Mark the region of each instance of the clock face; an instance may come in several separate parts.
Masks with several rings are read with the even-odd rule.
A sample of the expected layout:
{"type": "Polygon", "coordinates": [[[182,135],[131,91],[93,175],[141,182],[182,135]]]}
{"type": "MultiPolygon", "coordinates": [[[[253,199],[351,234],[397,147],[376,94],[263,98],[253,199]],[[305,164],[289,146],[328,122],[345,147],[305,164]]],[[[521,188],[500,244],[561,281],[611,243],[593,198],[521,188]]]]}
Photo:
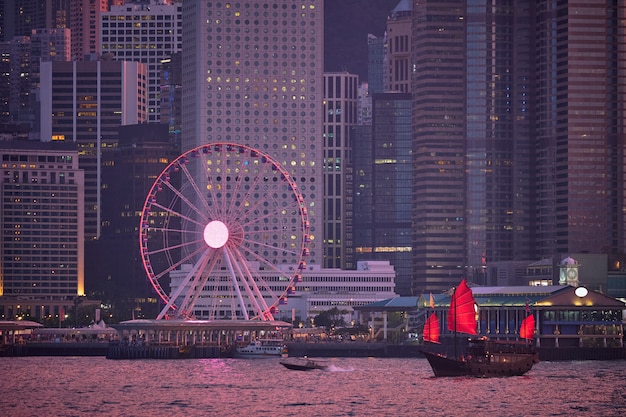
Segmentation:
{"type": "Polygon", "coordinates": [[[569,269],[568,274],[569,278],[576,278],[577,274],[577,270],[575,269],[569,269]]]}

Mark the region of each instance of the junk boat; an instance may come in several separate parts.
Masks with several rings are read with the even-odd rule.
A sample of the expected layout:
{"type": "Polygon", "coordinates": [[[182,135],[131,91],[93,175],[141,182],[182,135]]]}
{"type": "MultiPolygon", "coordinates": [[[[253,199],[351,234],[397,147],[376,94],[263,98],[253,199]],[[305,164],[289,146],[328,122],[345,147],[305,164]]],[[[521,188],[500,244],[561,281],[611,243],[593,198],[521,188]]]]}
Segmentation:
{"type": "MultiPolygon", "coordinates": [[[[496,377],[522,375],[531,370],[532,366],[538,362],[538,355],[531,341],[534,336],[535,324],[534,316],[530,313],[522,322],[519,336],[531,342],[491,340],[486,337],[474,337],[468,339],[468,345],[459,356],[457,352],[457,333],[463,333],[471,335],[477,335],[477,324],[474,297],[464,278],[455,290],[451,299],[448,318],[448,328],[454,332],[454,356],[449,356],[424,348],[419,351],[426,357],[436,377],[463,376],[496,377]]],[[[428,318],[424,327],[424,339],[425,343],[439,344],[440,329],[438,319],[434,312],[428,318]]]]}

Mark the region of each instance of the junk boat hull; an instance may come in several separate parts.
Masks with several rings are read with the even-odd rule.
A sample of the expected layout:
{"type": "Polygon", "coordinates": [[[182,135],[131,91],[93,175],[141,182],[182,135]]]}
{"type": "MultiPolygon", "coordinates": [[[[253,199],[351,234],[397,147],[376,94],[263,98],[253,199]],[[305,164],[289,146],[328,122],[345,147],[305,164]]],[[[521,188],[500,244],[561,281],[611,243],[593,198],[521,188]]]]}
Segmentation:
{"type": "Polygon", "coordinates": [[[427,359],[436,377],[470,376],[483,377],[521,376],[531,370],[534,364],[538,362],[538,355],[530,345],[522,343],[511,342],[491,341],[483,339],[470,340],[470,344],[466,352],[459,358],[450,357],[424,350],[420,351],[427,359]]]}

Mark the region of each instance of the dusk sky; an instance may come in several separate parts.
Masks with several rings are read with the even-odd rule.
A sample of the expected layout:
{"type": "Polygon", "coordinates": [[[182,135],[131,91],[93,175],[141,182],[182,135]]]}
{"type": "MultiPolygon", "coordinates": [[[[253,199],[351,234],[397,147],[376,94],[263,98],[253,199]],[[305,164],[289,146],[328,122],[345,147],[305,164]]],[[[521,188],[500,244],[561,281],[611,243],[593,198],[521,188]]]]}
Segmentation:
{"type": "Polygon", "coordinates": [[[324,0],[325,14],[325,57],[325,72],[346,71],[359,75],[359,81],[367,81],[367,35],[370,33],[376,36],[382,36],[385,30],[387,17],[390,11],[394,9],[401,0],[324,0]]]}

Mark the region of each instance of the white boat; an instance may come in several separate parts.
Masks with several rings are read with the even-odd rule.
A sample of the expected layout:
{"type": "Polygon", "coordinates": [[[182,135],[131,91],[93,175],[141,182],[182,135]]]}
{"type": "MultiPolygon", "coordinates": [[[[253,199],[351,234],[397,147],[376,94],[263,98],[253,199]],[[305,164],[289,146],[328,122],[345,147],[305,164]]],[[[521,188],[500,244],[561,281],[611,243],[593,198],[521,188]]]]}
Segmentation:
{"type": "Polygon", "coordinates": [[[236,352],[237,357],[245,358],[268,357],[279,357],[287,354],[287,348],[282,339],[258,339],[243,347],[237,347],[236,352]]]}

